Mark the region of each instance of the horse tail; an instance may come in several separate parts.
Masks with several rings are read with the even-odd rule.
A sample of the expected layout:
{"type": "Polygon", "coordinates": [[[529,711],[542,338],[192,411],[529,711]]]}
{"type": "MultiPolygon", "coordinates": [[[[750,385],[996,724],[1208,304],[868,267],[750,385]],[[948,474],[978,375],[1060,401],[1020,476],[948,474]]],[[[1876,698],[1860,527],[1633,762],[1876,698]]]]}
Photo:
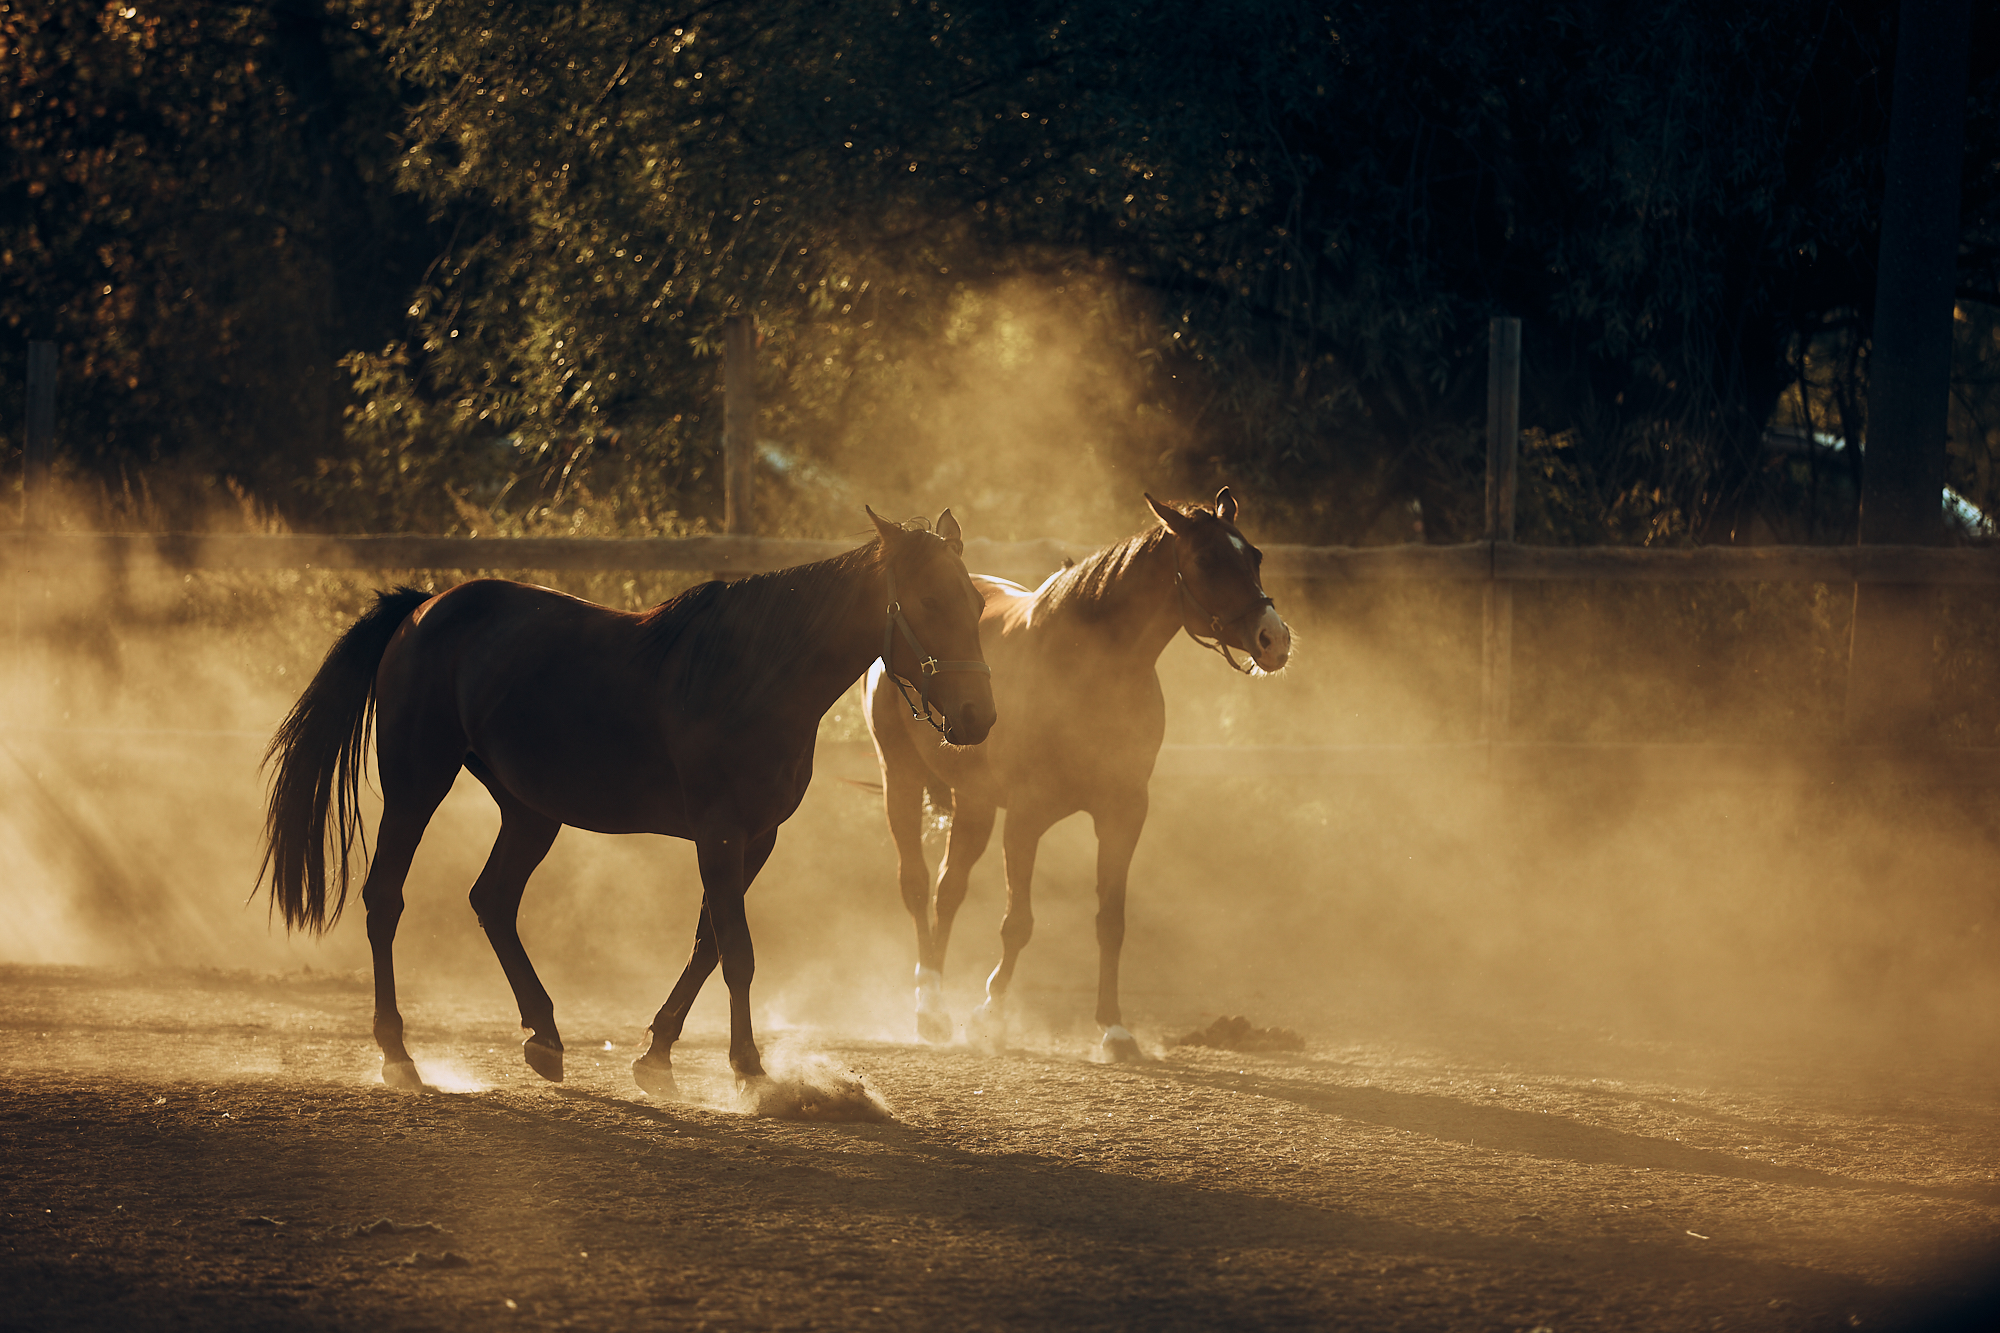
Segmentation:
{"type": "Polygon", "coordinates": [[[256,887],[269,878],[272,904],[281,911],[288,929],[306,928],[317,935],[338,918],[348,892],[349,850],[360,827],[359,789],[374,720],[376,675],[391,638],[409,614],[431,595],[405,586],[376,594],[376,604],[342,635],[275,735],[264,757],[264,768],[277,764],[271,784],[265,829],[266,849],[256,887]],[[329,911],[327,873],[330,848],[339,870],[329,911]]]}

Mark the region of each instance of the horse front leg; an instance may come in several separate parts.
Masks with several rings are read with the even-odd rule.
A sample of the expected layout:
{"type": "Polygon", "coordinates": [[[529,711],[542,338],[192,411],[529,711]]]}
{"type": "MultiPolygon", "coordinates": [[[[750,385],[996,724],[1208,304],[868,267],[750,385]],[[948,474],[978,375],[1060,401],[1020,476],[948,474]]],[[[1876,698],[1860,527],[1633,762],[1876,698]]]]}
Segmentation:
{"type": "Polygon", "coordinates": [[[718,958],[712,921],[705,905],[700,914],[691,956],[680,977],[650,1026],[648,1050],[633,1064],[633,1075],[640,1088],[650,1096],[662,1099],[678,1098],[678,1089],[672,1072],[671,1048],[680,1038],[687,1015],[702,986],[717,964],[718,958]]]}
{"type": "MultiPolygon", "coordinates": [[[[935,1024],[941,1035],[925,1037],[929,1040],[949,1040],[953,1028],[942,1000],[943,968],[954,921],[967,893],[971,870],[988,845],[995,820],[996,805],[989,795],[972,787],[953,790],[953,811],[946,849],[937,883],[932,943],[935,970],[929,978],[935,1024]]],[[[924,976],[919,974],[919,1018],[922,1025],[925,1008],[924,976]]]]}
{"type": "Polygon", "coordinates": [[[944,844],[944,863],[938,867],[937,904],[937,924],[930,929],[933,946],[937,951],[938,969],[943,971],[945,950],[951,944],[951,925],[965,901],[965,891],[972,878],[972,868],[986,852],[986,844],[993,838],[993,821],[997,808],[992,797],[971,788],[952,791],[951,812],[951,835],[944,844]]]}
{"type": "Polygon", "coordinates": [[[916,974],[916,1009],[919,1039],[928,1042],[947,1042],[951,1035],[949,1016],[943,1012],[941,962],[931,927],[930,882],[923,846],[923,813],[924,785],[913,756],[883,746],[884,807],[897,857],[899,891],[915,928],[918,950],[916,974]]]}
{"type": "Polygon", "coordinates": [[[679,1096],[671,1065],[671,1049],[681,1036],[685,1019],[708,976],[720,962],[731,993],[731,1064],[741,1078],[761,1077],[763,1073],[751,1030],[747,993],[755,964],[742,900],[749,883],[762,868],[775,846],[775,829],[745,846],[738,839],[697,840],[697,856],[704,884],[704,900],[692,953],[676,985],[651,1024],[649,1048],[633,1065],[634,1080],[651,1096],[665,1098],[679,1096]],[[733,969],[728,941],[732,926],[740,943],[733,969]]]}
{"type": "Polygon", "coordinates": [[[1005,1038],[1005,1000],[1020,954],[1033,934],[1032,879],[1040,838],[1054,822],[1053,816],[1012,807],[1009,812],[1002,838],[1006,904],[1001,930],[1002,957],[987,980],[985,1001],[975,1009],[968,1024],[970,1037],[983,1044],[994,1045],[1005,1038]]]}
{"type": "Polygon", "coordinates": [[[1129,867],[1148,811],[1148,797],[1142,792],[1092,814],[1098,842],[1097,869],[1098,910],[1095,923],[1100,965],[1096,1018],[1103,1031],[1100,1050],[1104,1059],[1112,1061],[1136,1061],[1144,1058],[1136,1040],[1123,1025],[1119,995],[1119,967],[1125,931],[1125,910],[1129,867]]]}

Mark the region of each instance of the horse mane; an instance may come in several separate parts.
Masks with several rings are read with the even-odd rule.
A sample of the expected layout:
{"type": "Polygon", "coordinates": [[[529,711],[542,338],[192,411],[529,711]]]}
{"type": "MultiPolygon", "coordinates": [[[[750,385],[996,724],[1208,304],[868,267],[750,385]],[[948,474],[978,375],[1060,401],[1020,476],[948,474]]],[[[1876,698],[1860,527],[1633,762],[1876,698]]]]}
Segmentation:
{"type": "Polygon", "coordinates": [[[796,679],[799,657],[859,616],[880,614],[882,607],[862,607],[873,574],[889,559],[898,570],[908,568],[928,554],[924,545],[912,541],[891,556],[880,539],[826,560],[726,581],[716,580],[696,585],[640,615],[640,653],[658,670],[672,673],[665,683],[674,690],[700,693],[707,683],[720,680],[746,700],[759,699],[796,679]]]}
{"type": "Polygon", "coordinates": [[[1036,617],[1073,615],[1085,621],[1097,620],[1105,613],[1111,591],[1134,564],[1172,537],[1170,531],[1158,524],[1084,557],[1081,561],[1050,576],[1035,592],[1036,617]]]}

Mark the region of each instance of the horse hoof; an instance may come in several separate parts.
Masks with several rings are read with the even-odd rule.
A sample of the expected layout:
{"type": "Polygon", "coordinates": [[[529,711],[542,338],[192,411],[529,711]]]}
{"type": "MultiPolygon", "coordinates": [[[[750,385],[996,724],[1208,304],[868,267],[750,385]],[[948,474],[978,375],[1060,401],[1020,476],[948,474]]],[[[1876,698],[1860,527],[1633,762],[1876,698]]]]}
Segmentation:
{"type": "Polygon", "coordinates": [[[524,1057],[528,1065],[537,1073],[547,1080],[559,1083],[564,1080],[563,1050],[548,1045],[532,1036],[523,1042],[522,1047],[524,1057]]]}
{"type": "Polygon", "coordinates": [[[632,1066],[633,1076],[640,1089],[650,1097],[662,1100],[678,1100],[678,1090],[670,1065],[650,1062],[642,1056],[632,1066]]]}
{"type": "Polygon", "coordinates": [[[418,1091],[425,1090],[427,1086],[421,1078],[414,1063],[408,1060],[394,1062],[385,1060],[382,1069],[382,1079],[385,1086],[406,1091],[418,1091]]]}
{"type": "Polygon", "coordinates": [[[967,1019],[967,1039],[973,1045],[989,1049],[997,1049],[1004,1041],[1006,1024],[1003,1004],[999,1001],[990,998],[975,1008],[967,1019]]]}
{"type": "Polygon", "coordinates": [[[929,1012],[919,1012],[917,1016],[918,1034],[922,1042],[937,1045],[949,1044],[953,1037],[954,1029],[950,1015],[946,1012],[933,1010],[929,1012]]]}
{"type": "Polygon", "coordinates": [[[1100,1058],[1107,1063],[1131,1063],[1144,1062],[1147,1058],[1134,1037],[1120,1025],[1105,1029],[1100,1046],[1100,1058]]]}

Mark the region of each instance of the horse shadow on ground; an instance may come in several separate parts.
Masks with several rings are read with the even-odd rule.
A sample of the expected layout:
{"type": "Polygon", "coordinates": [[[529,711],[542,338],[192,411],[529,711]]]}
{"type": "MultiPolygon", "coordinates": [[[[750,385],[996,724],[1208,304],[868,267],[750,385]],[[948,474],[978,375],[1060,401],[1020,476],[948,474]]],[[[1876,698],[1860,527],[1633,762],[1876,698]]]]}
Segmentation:
{"type": "MultiPolygon", "coordinates": [[[[1318,1269],[1324,1281],[1431,1266],[1475,1284],[1524,1273],[1559,1296],[1625,1289],[1633,1283],[1723,1285],[1838,1317],[1909,1307],[1915,1290],[1890,1294],[1858,1278],[1701,1246],[1682,1237],[1532,1235],[1506,1229],[1419,1225],[1357,1210],[1332,1191],[1319,1202],[1145,1177],[1051,1153],[974,1151],[951,1142],[949,1132],[897,1123],[832,1125],[761,1121],[566,1089],[558,1102],[468,1100],[465,1110],[504,1138],[516,1137],[548,1164],[573,1151],[582,1160],[632,1156],[634,1148],[670,1136],[681,1150],[644,1155],[640,1171],[652,1195],[675,1198],[721,1186],[756,1215],[838,1216],[852,1233],[981,1235],[997,1249],[1059,1249],[1064,1271],[1042,1271],[1036,1300],[1088,1300],[1092,1266],[1143,1266],[1156,1276],[1145,1302],[1183,1321],[1211,1304],[1222,1325],[1323,1318],[1325,1290],[1278,1280],[1244,1290],[1216,1284],[1218,1265],[1267,1261],[1279,1270],[1318,1269]]],[[[1646,1166],[1817,1187],[1872,1188],[1872,1183],[1756,1165],[1536,1115],[1449,1104],[1449,1099],[1352,1088],[1356,1096],[1292,1089],[1292,1099],[1313,1110],[1494,1148],[1595,1164],[1646,1166]]],[[[1242,1090],[1286,1096],[1273,1080],[1244,1078],[1242,1090]]],[[[1120,1318],[1142,1326],[1146,1310],[1120,1307],[1120,1318]]]]}
{"type": "MultiPolygon", "coordinates": [[[[1442,1141],[1572,1163],[1670,1171],[1774,1185],[1925,1197],[2000,1205],[2000,1186],[1938,1185],[1864,1179],[1756,1160],[1593,1125],[1557,1114],[1480,1105],[1440,1094],[1395,1091],[1372,1086],[1330,1086],[1265,1074],[1239,1074],[1154,1064],[1128,1067],[1169,1081],[1286,1101],[1314,1112],[1423,1135],[1442,1141]]],[[[1674,1113],[1752,1123],[1677,1105],[1674,1113]]],[[[1799,1136],[1780,1131],[1770,1136],[1797,1140],[1799,1136]]]]}

